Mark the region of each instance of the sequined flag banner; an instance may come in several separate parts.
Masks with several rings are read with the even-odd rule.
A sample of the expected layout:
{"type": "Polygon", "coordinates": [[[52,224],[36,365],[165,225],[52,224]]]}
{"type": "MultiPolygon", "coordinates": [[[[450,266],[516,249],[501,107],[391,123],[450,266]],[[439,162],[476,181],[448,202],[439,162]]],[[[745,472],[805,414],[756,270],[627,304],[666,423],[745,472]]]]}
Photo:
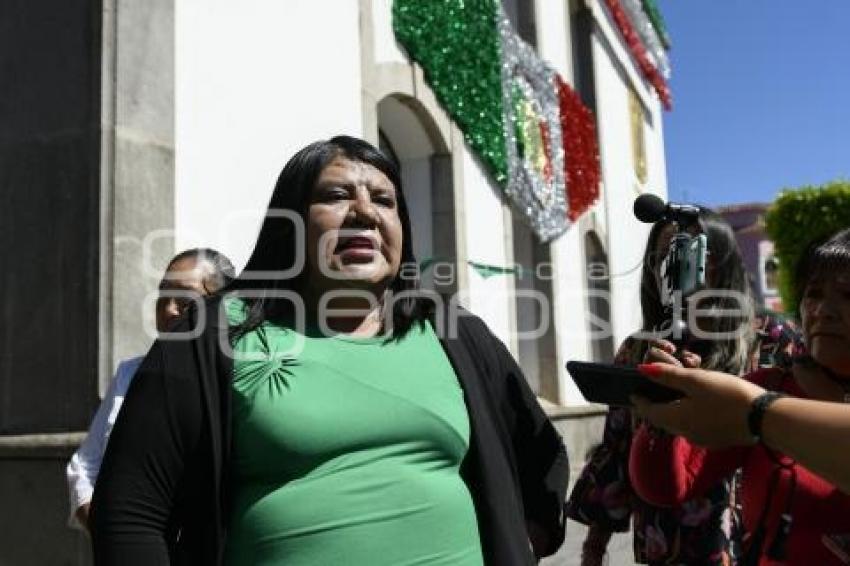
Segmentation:
{"type": "Polygon", "coordinates": [[[518,36],[505,16],[499,8],[499,28],[502,52],[502,89],[505,112],[507,153],[509,177],[505,190],[517,209],[521,211],[541,241],[548,241],[563,232],[568,226],[563,145],[556,82],[556,72],[537,56],[533,49],[518,36]]]}
{"type": "Polygon", "coordinates": [[[661,13],[656,4],[655,0],[642,0],[643,7],[662,43],[667,50],[671,47],[671,41],[667,31],[665,22],[661,13]]]}
{"type": "Polygon", "coordinates": [[[575,98],[579,106],[563,104],[563,81],[513,30],[497,0],[395,0],[393,7],[393,24],[396,37],[411,57],[422,66],[425,76],[440,102],[463,132],[468,143],[480,157],[512,203],[540,239],[545,242],[562,233],[587,206],[589,195],[598,195],[598,186],[589,190],[589,185],[599,180],[597,147],[592,114],[575,98]],[[572,125],[570,135],[592,135],[592,140],[566,140],[564,133],[564,124],[572,125]],[[569,179],[576,179],[575,196],[569,179]],[[578,151],[574,156],[564,151],[568,148],[578,151]],[[564,109],[571,112],[571,117],[563,116],[564,109]],[[591,127],[584,122],[590,117],[591,127]]]}
{"type": "Polygon", "coordinates": [[[648,58],[646,49],[628,13],[620,0],[604,0],[606,5],[612,17],[637,65],[648,82],[653,86],[666,110],[672,110],[672,96],[664,76],[648,58]]]}
{"type": "Polygon", "coordinates": [[[626,12],[630,19],[634,28],[647,51],[652,58],[655,64],[665,79],[669,79],[671,75],[670,63],[663,43],[644,8],[644,5],[641,0],[621,0],[622,7],[626,12]]]}
{"type": "Polygon", "coordinates": [[[393,26],[396,37],[412,58],[422,65],[426,78],[438,99],[463,132],[466,140],[488,167],[494,179],[503,186],[508,176],[505,136],[504,110],[502,97],[501,50],[498,28],[498,0],[449,0],[443,1],[395,0],[393,4],[393,26]]]}
{"type": "Polygon", "coordinates": [[[565,173],[568,189],[568,218],[574,221],[592,206],[599,197],[600,172],[599,153],[594,115],[582,102],[576,92],[558,75],[557,80],[561,125],[565,154],[565,173]]]}

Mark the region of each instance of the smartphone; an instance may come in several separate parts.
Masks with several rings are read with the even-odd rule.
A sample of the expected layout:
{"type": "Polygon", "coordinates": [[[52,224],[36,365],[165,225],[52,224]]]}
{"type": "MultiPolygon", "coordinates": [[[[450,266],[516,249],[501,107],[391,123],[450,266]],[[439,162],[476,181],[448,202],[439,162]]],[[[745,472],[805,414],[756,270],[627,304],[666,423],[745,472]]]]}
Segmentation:
{"type": "Polygon", "coordinates": [[[566,365],[567,370],[587,401],[616,406],[631,406],[630,396],[635,395],[644,397],[653,402],[668,402],[680,399],[685,395],[681,392],[660,384],[643,375],[637,369],[630,367],[574,361],[570,361],[566,365]]]}
{"type": "Polygon", "coordinates": [[[707,240],[706,234],[699,234],[692,236],[686,233],[677,233],[671,241],[669,252],[662,264],[661,270],[663,281],[661,292],[663,304],[673,303],[673,293],[678,292],[682,298],[686,298],[705,287],[707,240]]]}
{"type": "Polygon", "coordinates": [[[705,287],[706,252],[707,244],[707,238],[705,234],[699,234],[692,237],[680,249],[679,274],[679,287],[683,297],[687,297],[705,287]]]}

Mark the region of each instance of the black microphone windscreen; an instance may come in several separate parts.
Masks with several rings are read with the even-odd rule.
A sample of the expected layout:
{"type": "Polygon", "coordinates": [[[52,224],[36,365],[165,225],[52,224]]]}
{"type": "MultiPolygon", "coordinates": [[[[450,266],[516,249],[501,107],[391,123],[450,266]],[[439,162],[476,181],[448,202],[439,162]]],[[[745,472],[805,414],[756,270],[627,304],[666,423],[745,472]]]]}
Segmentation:
{"type": "Polygon", "coordinates": [[[666,205],[663,200],[654,194],[646,193],[637,197],[634,202],[633,209],[635,217],[642,222],[649,223],[653,223],[659,221],[664,217],[666,209],[666,205]]]}

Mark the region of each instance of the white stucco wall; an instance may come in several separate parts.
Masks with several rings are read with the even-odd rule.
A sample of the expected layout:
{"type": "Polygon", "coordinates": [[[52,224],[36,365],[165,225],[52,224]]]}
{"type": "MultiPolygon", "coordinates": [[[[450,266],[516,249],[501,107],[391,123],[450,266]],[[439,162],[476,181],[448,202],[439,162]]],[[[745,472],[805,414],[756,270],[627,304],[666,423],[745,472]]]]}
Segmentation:
{"type": "Polygon", "coordinates": [[[570,360],[590,360],[588,328],[586,311],[587,306],[582,232],[576,226],[563,236],[552,243],[551,248],[554,275],[553,294],[553,313],[556,327],[557,363],[560,400],[562,404],[569,405],[583,402],[583,398],[572,380],[565,371],[565,363],[570,360]]]}
{"type": "Polygon", "coordinates": [[[651,109],[651,120],[647,122],[646,137],[646,142],[648,174],[647,188],[662,198],[667,199],[668,191],[666,164],[666,158],[663,133],[663,111],[657,103],[651,109]]]}
{"type": "Polygon", "coordinates": [[[538,54],[544,59],[570,83],[573,75],[571,26],[569,21],[568,6],[569,2],[553,2],[549,0],[532,0],[534,4],[538,54]]]}
{"type": "Polygon", "coordinates": [[[358,2],[329,0],[244,0],[236,3],[223,0],[183,0],[175,3],[175,105],[176,249],[202,245],[214,247],[229,255],[239,269],[247,260],[276,178],[288,158],[307,143],[339,133],[362,135],[361,68],[358,2]]]}
{"type": "Polygon", "coordinates": [[[393,0],[371,0],[372,8],[373,41],[374,59],[376,63],[410,63],[396,40],[392,26],[392,9],[393,0]]]}
{"type": "MultiPolygon", "coordinates": [[[[453,157],[462,159],[464,186],[463,190],[464,208],[467,212],[462,226],[458,226],[457,230],[464,230],[467,244],[466,256],[469,261],[499,266],[511,266],[513,261],[512,249],[508,248],[505,234],[510,232],[510,227],[506,222],[500,190],[486,175],[466,144],[453,157]]],[[[511,335],[514,327],[512,304],[513,298],[513,280],[511,276],[496,275],[485,279],[478,275],[471,267],[467,267],[468,281],[467,294],[461,302],[484,319],[494,333],[511,348],[516,349],[511,335]]]]}
{"type": "Polygon", "coordinates": [[[667,193],[659,103],[640,76],[605,12],[597,5],[594,14],[598,20],[592,43],[596,89],[601,161],[605,189],[603,196],[608,226],[607,239],[612,294],[611,311],[616,347],[632,332],[640,327],[641,319],[639,308],[635,308],[639,297],[640,281],[640,264],[650,226],[636,221],[632,210],[634,199],[642,192],[653,192],[665,199],[667,193]],[[645,131],[648,169],[647,183],[641,184],[634,171],[628,93],[632,87],[652,114],[654,127],[645,131]]]}
{"type": "MultiPolygon", "coordinates": [[[[556,346],[559,398],[563,404],[575,404],[585,402],[564,368],[567,360],[589,360],[588,328],[586,320],[585,273],[581,231],[576,223],[563,235],[552,242],[550,248],[554,279],[552,287],[553,317],[556,330],[556,346]]],[[[571,31],[567,2],[550,2],[546,0],[535,0],[538,52],[568,83],[573,84],[572,45],[571,31]]]]}

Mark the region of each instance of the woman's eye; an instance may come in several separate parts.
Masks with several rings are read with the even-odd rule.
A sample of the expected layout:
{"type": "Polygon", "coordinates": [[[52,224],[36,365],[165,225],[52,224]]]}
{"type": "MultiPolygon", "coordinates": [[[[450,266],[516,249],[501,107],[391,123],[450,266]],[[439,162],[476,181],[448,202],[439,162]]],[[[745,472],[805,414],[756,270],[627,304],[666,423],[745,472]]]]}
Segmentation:
{"type": "Polygon", "coordinates": [[[348,198],[348,192],[343,190],[330,190],[325,193],[325,199],[329,201],[335,201],[344,200],[348,198]]]}

